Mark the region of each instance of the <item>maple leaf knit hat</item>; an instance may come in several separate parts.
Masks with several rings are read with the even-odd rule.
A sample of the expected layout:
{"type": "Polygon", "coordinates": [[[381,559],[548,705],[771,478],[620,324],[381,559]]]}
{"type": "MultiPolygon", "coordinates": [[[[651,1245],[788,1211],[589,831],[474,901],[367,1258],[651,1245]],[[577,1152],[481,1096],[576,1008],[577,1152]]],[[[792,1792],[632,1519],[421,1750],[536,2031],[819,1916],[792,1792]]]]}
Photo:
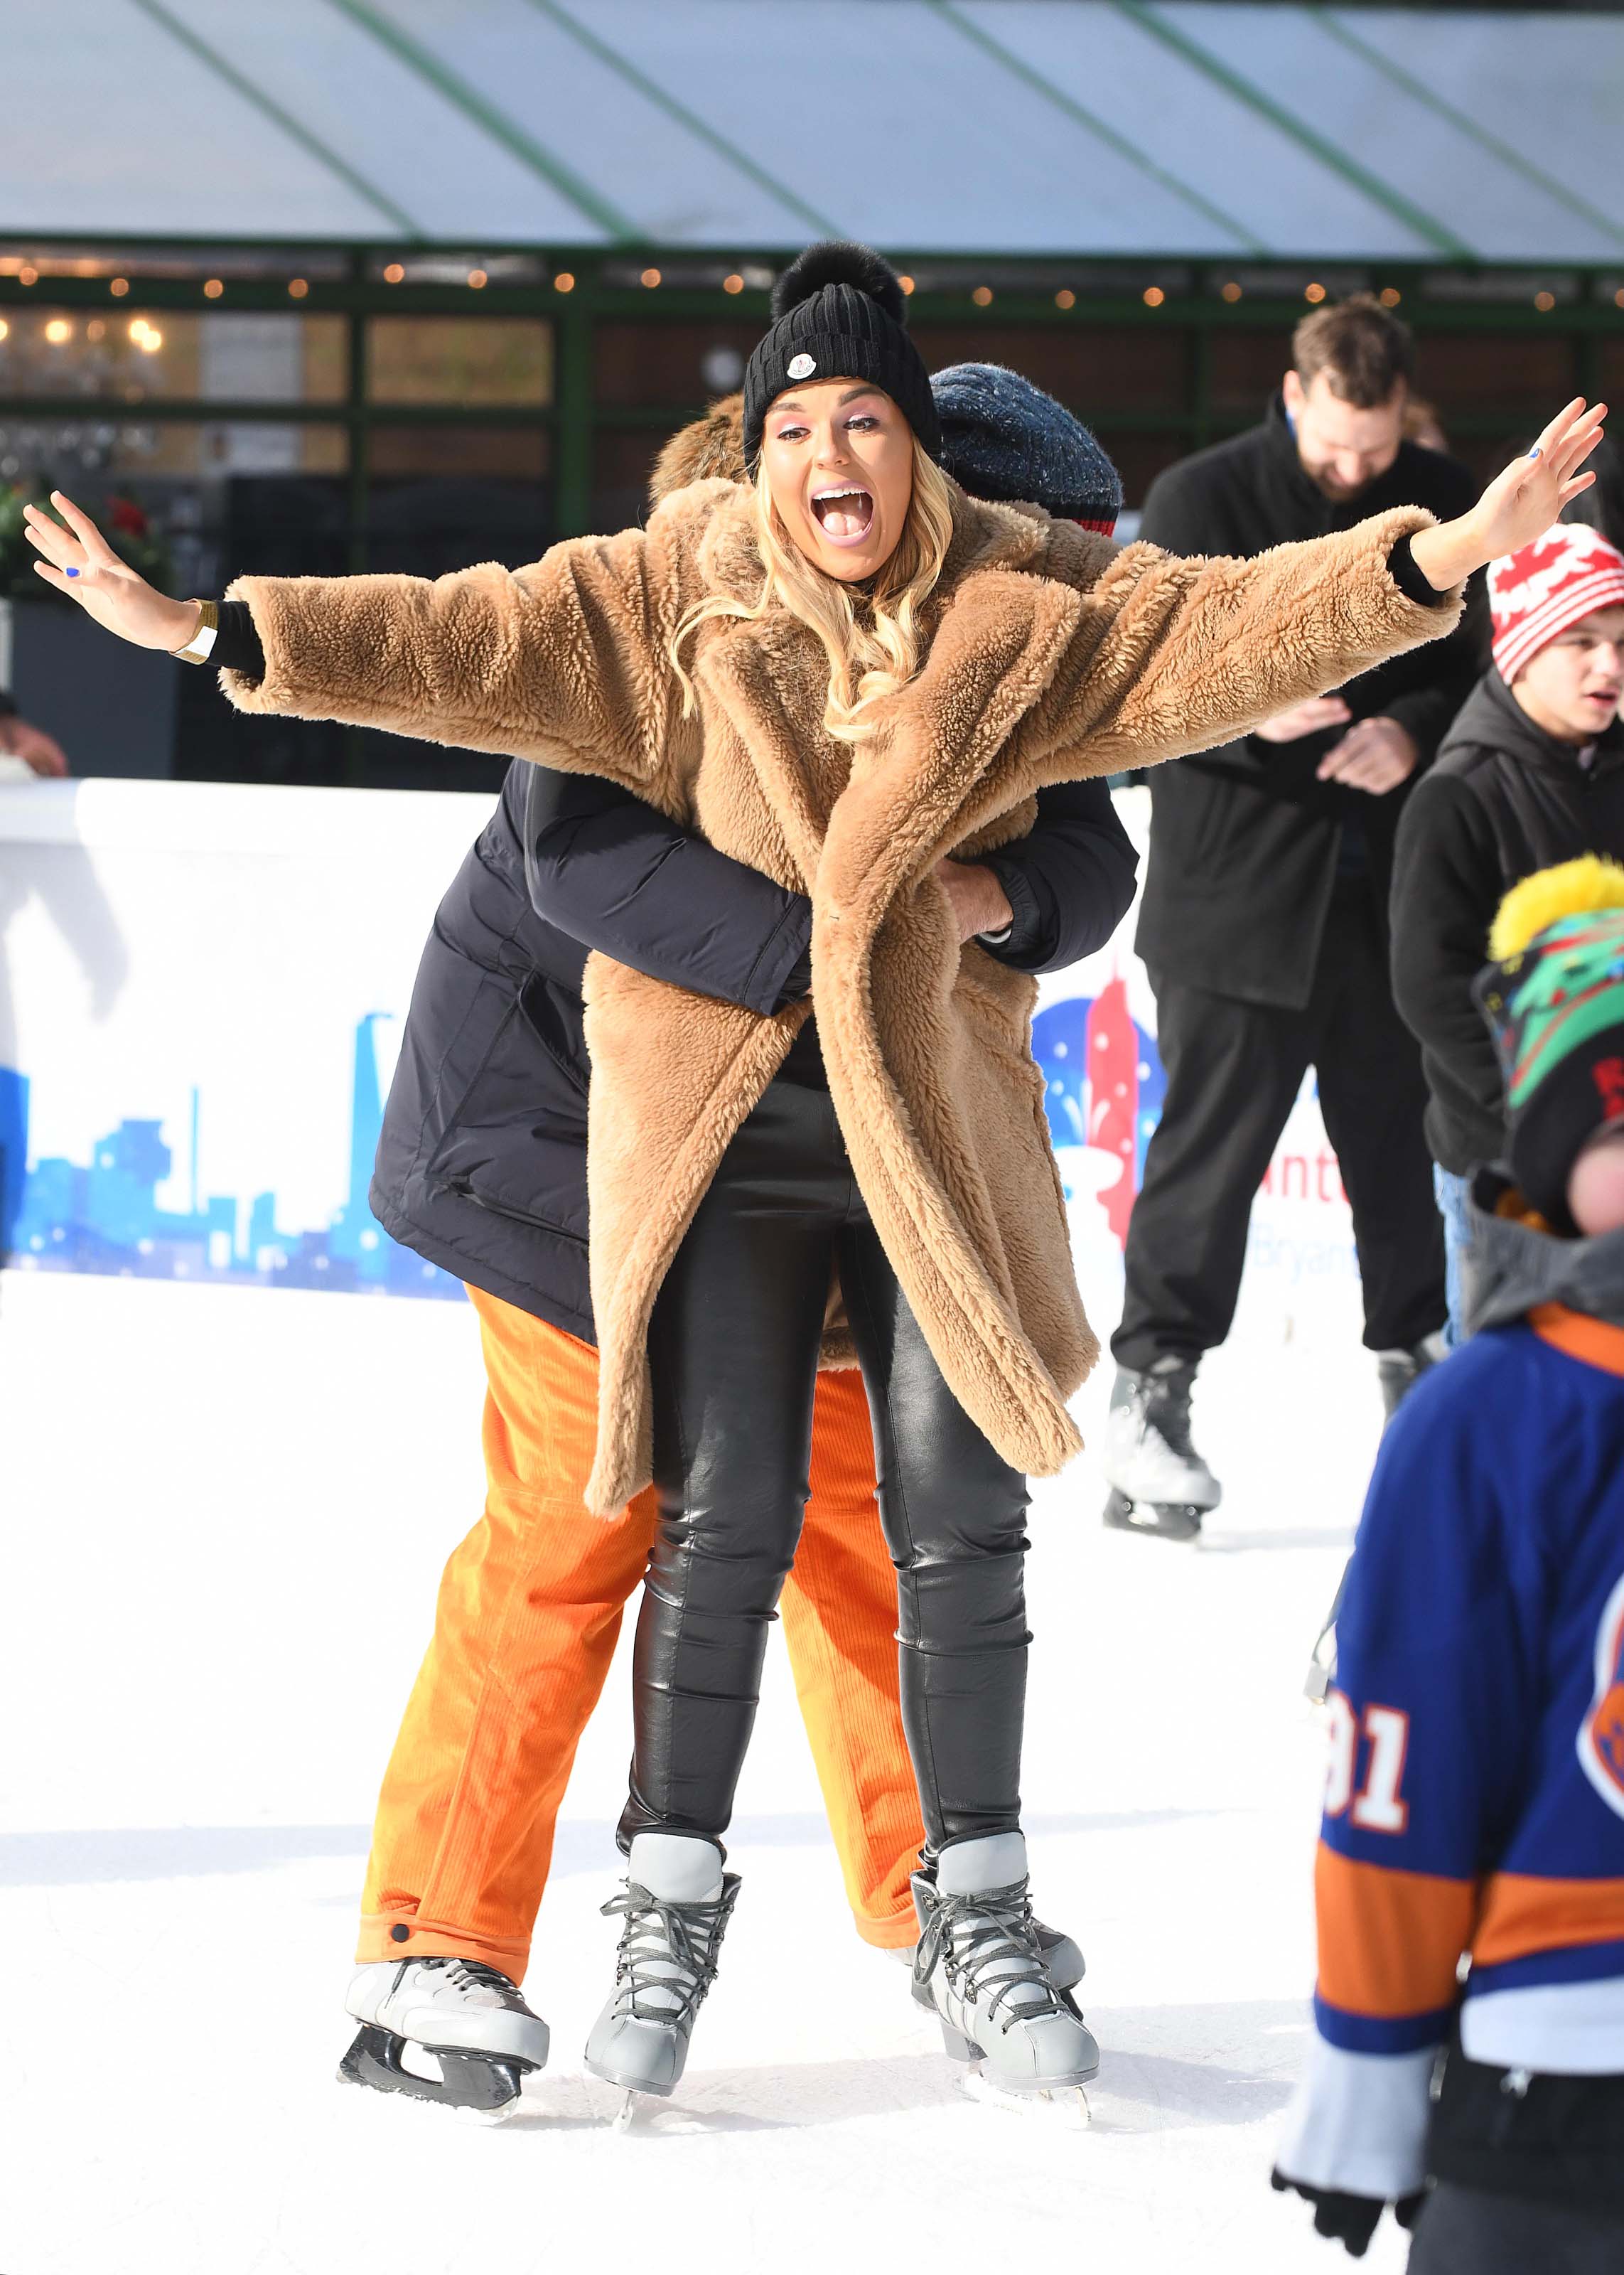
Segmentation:
{"type": "Polygon", "coordinates": [[[1489,564],[1487,581],[1492,630],[1492,659],[1502,678],[1509,685],[1536,654],[1577,622],[1598,609],[1624,605],[1624,556],[1596,529],[1578,524],[1558,524],[1537,540],[1489,564]]]}

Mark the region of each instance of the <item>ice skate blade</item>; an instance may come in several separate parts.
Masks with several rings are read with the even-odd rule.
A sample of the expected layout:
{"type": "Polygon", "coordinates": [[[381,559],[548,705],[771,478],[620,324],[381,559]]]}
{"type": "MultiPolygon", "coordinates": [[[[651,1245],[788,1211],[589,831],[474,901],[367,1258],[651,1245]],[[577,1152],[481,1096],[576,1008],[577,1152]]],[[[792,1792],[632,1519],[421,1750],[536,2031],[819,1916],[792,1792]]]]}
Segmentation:
{"type": "Polygon", "coordinates": [[[1107,1526],[1144,1536],[1187,1543],[1198,1538],[1206,1510],[1194,1504],[1137,1501],[1114,1487],[1110,1490],[1102,1518],[1107,1526]]]}
{"type": "Polygon", "coordinates": [[[589,2060],[583,2064],[588,2074],[608,2084],[620,2088],[630,2097],[647,2096],[661,2099],[670,2098],[681,2076],[666,2085],[659,2085],[596,2063],[589,2060]]]}
{"type": "Polygon", "coordinates": [[[363,2025],[338,2066],[337,2082],[452,2107],[459,2116],[476,2122],[498,2123],[517,2105],[524,2076],[539,2066],[523,2060],[472,2054],[462,2050],[422,2048],[441,2067],[438,2079],[406,2067],[407,2041],[374,2025],[363,2025]]]}
{"type": "Polygon", "coordinates": [[[1080,2084],[1020,2093],[994,2081],[979,2067],[971,2067],[959,2078],[959,2090],[965,2097],[978,2105],[1072,2130],[1086,2129],[1092,2119],[1085,2089],[1080,2084]]]}

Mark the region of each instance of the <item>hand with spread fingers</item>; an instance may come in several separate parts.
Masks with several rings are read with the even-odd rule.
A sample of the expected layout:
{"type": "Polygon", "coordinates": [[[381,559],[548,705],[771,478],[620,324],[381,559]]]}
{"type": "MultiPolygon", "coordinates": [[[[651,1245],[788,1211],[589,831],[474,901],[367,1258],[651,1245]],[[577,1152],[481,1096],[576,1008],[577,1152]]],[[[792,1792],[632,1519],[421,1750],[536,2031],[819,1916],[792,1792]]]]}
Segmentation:
{"type": "Polygon", "coordinates": [[[199,629],[200,609],[197,601],[177,601],[160,593],[118,556],[90,518],[58,490],[50,498],[61,521],[30,503],[24,510],[28,540],[42,557],[34,564],[37,574],[78,603],[103,627],[136,646],[173,653],[185,646],[199,629]]]}
{"type": "Polygon", "coordinates": [[[1579,471],[1602,436],[1607,406],[1575,398],[1545,427],[1527,456],[1513,461],[1485,489],[1476,505],[1457,519],[1416,533],[1411,540],[1411,556],[1424,576],[1439,590],[1446,591],[1491,562],[1534,541],[1555,523],[1566,503],[1595,483],[1595,473],[1579,471]]]}

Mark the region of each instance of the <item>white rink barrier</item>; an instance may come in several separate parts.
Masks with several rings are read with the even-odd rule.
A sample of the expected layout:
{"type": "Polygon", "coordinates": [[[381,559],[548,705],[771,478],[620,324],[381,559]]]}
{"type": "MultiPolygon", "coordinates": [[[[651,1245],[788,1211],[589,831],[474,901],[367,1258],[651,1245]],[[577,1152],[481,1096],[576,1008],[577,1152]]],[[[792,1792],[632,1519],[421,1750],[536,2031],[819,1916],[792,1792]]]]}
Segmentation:
{"type": "MultiPolygon", "coordinates": [[[[419,956],[439,898],[492,808],[487,796],[96,780],[0,786],[0,1240],[12,1268],[208,1280],[421,1296],[457,1296],[458,1284],[388,1240],[365,1199],[378,1122],[419,956]]],[[[1129,918],[1107,949],[1044,982],[1034,1032],[1090,1313],[1103,1325],[1120,1307],[1122,1240],[1163,1090],[1152,1002],[1129,918]]],[[[1255,1206],[1240,1326],[1273,1340],[1359,1317],[1350,1221],[1310,1078],[1255,1206]]],[[[1149,814],[1148,791],[1118,792],[1118,808],[1143,854],[1149,814]]]]}

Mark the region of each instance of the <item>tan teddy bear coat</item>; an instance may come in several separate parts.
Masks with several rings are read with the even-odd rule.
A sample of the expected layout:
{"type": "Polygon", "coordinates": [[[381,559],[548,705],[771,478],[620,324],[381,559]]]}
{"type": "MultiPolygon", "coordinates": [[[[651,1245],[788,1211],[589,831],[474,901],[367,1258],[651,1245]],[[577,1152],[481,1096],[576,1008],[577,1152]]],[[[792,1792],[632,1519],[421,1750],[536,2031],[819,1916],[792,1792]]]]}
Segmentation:
{"type": "MultiPolygon", "coordinates": [[[[684,650],[699,704],[686,719],[668,646],[684,608],[714,592],[754,601],[762,583],[750,492],[727,480],[699,480],[665,499],[643,530],[564,542],[517,572],[488,563],[432,582],[399,576],[240,580],[267,658],[262,681],[223,675],[239,707],[360,724],[610,777],[813,903],[813,994],[831,1094],[862,1191],[908,1299],[953,1392],[1004,1457],[1024,1472],[1052,1474],[1081,1446],[1065,1404],[1098,1356],[1073,1278],[1065,1214],[1029,1032],[1036,984],[960,941],[932,865],[1025,833],[1041,786],[1151,763],[1209,746],[1454,625],[1460,602],[1426,608],[1404,597],[1386,566],[1393,545],[1431,518],[1409,509],[1250,561],[1175,559],[1144,543],[1125,548],[1031,510],[954,498],[955,539],[925,620],[930,642],[918,676],[893,702],[880,736],[855,754],[822,730],[829,667],[816,636],[786,613],[706,622],[684,650]]],[[[663,1276],[727,1145],[775,1072],[808,1007],[767,1017],[654,980],[596,954],[587,969],[591,1278],[601,1355],[600,1435],[588,1504],[612,1513],[648,1480],[651,1463],[646,1329],[663,1276]]],[[[836,1326],[825,1363],[851,1361],[836,1326]]]]}

